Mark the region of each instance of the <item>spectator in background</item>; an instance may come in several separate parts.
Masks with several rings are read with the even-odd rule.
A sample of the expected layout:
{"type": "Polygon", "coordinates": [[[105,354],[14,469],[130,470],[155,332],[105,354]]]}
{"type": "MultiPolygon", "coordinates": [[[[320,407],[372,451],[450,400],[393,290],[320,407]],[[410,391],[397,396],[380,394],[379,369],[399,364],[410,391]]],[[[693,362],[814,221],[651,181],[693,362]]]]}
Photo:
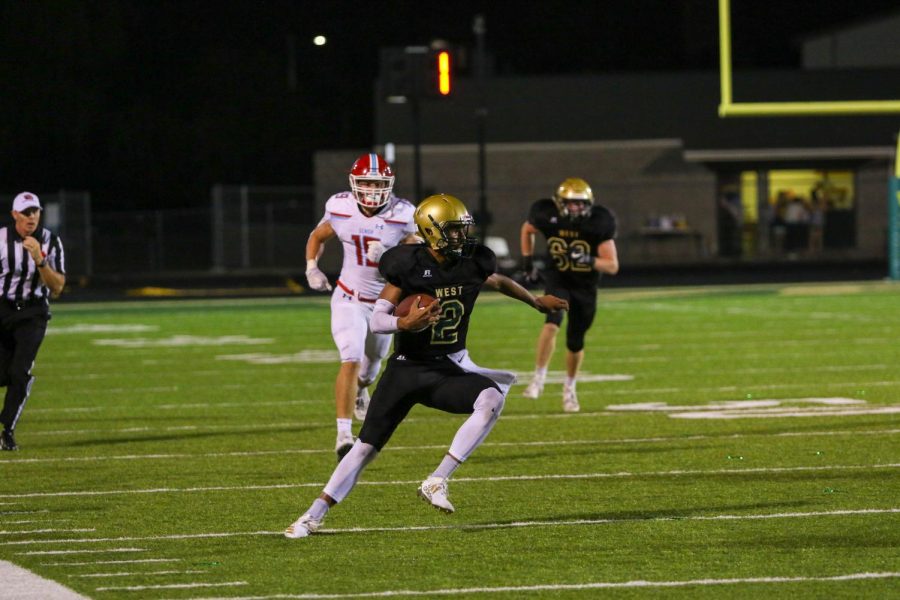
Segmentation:
{"type": "Polygon", "coordinates": [[[29,192],[22,192],[15,197],[11,213],[15,224],[0,228],[0,281],[4,282],[2,298],[0,302],[0,384],[7,388],[0,420],[4,428],[0,436],[0,449],[11,452],[18,449],[14,434],[15,429],[30,394],[34,378],[31,373],[38,351],[44,338],[50,317],[49,298],[60,294],[65,284],[65,266],[63,246],[59,237],[40,225],[42,209],[38,196],[29,192]]]}
{"type": "Polygon", "coordinates": [[[804,199],[789,192],[789,200],[785,209],[784,218],[786,228],[785,249],[788,253],[799,251],[806,250],[808,246],[809,224],[810,217],[809,212],[804,199]]]}
{"type": "Polygon", "coordinates": [[[776,254],[780,254],[784,252],[787,229],[785,218],[786,209],[789,203],[789,198],[787,192],[780,190],[771,206],[771,219],[769,224],[770,232],[771,248],[776,254]]]}
{"type": "Polygon", "coordinates": [[[742,253],[743,216],[743,208],[740,196],[736,186],[731,185],[724,187],[719,198],[719,224],[720,256],[740,257],[742,253]]]}
{"type": "Polygon", "coordinates": [[[824,247],[824,235],[825,221],[827,213],[827,196],[823,185],[819,183],[812,189],[811,194],[809,221],[809,244],[808,248],[811,253],[821,253],[824,247]]]}
{"type": "Polygon", "coordinates": [[[337,431],[335,450],[339,462],[353,445],[352,418],[364,420],[369,400],[367,388],[377,377],[382,360],[389,351],[391,336],[370,332],[369,323],[376,300],[385,284],[377,271],[380,258],[385,249],[416,239],[412,204],[391,194],[395,177],[389,164],[379,154],[369,153],[360,156],[352,165],[349,175],[350,191],[339,192],[327,200],[324,217],[310,235],[306,246],[307,278],[310,288],[319,291],[331,291],[332,287],[317,264],[328,240],[337,237],[343,246],[343,264],[331,301],[331,328],[334,341],[339,351],[341,364],[335,385],[335,396],[337,431]]]}

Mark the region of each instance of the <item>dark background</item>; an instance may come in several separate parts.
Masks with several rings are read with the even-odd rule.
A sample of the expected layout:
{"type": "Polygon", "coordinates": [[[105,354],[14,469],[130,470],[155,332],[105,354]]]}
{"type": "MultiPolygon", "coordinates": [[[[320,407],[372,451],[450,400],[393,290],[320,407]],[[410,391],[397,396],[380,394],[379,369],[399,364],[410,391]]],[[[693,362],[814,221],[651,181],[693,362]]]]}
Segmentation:
{"type": "MultiPolygon", "coordinates": [[[[211,184],[311,184],[311,156],[316,149],[370,147],[373,142],[373,82],[379,71],[379,47],[427,44],[437,37],[462,47],[474,47],[473,17],[480,12],[487,20],[486,42],[496,76],[512,76],[718,69],[718,17],[716,0],[641,0],[606,2],[383,2],[74,0],[44,1],[7,0],[0,4],[0,154],[3,158],[0,192],[70,190],[90,190],[95,210],[170,208],[207,204],[211,184]],[[314,34],[327,35],[329,43],[321,48],[311,44],[314,34]]],[[[733,54],[736,69],[798,67],[802,36],[859,21],[896,9],[896,1],[733,0],[733,54]]]]}

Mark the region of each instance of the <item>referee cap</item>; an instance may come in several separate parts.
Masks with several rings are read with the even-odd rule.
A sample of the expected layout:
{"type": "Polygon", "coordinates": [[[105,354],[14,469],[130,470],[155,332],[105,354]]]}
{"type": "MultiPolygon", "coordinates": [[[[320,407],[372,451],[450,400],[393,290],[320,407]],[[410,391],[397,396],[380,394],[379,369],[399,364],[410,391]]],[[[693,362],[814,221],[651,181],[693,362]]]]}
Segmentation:
{"type": "Polygon", "coordinates": [[[41,209],[41,205],[37,195],[30,192],[25,191],[16,196],[13,203],[13,211],[22,212],[29,208],[34,207],[41,209]]]}

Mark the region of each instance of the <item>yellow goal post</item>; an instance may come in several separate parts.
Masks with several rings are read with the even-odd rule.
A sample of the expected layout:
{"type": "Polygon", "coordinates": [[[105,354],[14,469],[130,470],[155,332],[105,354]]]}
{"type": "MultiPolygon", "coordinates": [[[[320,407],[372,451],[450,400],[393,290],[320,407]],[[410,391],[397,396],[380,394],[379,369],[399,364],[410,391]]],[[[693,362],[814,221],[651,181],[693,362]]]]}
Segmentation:
{"type": "Polygon", "coordinates": [[[719,34],[721,99],[718,111],[720,117],[784,116],[857,115],[889,114],[900,113],[900,100],[815,101],[791,102],[734,102],[732,94],[732,73],[730,0],[719,0],[719,34]]]}

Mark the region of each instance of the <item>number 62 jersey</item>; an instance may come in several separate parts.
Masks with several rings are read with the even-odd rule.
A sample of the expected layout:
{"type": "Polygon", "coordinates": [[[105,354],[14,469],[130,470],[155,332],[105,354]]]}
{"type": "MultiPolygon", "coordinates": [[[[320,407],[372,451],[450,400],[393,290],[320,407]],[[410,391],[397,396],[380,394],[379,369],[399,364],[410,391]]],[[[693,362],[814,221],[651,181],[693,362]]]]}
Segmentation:
{"type": "Polygon", "coordinates": [[[376,299],[384,286],[384,280],[379,276],[378,263],[370,261],[366,256],[369,242],[378,241],[387,249],[396,246],[407,236],[417,231],[413,218],[415,208],[408,200],[392,197],[378,213],[370,217],[362,213],[353,194],[349,192],[341,192],[330,197],[326,203],[324,216],[319,224],[330,223],[343,248],[343,260],[339,281],[345,287],[358,293],[361,298],[376,299]]]}
{"type": "Polygon", "coordinates": [[[545,238],[550,261],[541,272],[548,284],[552,283],[568,289],[597,287],[601,274],[593,268],[593,260],[597,255],[597,247],[604,242],[616,238],[616,218],[607,207],[594,203],[588,217],[575,221],[560,215],[556,205],[552,199],[542,199],[532,204],[527,221],[541,232],[545,238]]]}

